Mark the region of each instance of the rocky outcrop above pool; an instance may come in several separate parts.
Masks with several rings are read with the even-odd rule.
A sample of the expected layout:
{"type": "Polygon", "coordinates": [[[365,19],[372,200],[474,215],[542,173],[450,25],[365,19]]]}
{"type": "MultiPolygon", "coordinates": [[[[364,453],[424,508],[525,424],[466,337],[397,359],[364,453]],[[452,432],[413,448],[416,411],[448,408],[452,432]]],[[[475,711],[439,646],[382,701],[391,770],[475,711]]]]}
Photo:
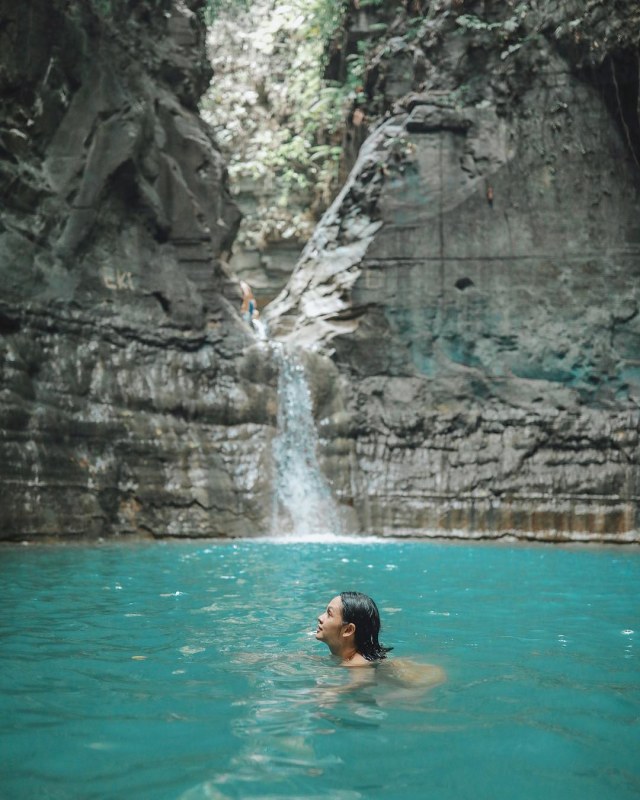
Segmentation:
{"type": "Polygon", "coordinates": [[[0,335],[2,390],[0,397],[0,537],[102,535],[133,532],[144,535],[235,535],[251,533],[260,524],[270,497],[264,451],[273,429],[275,404],[273,376],[251,353],[256,341],[239,317],[240,292],[222,260],[236,233],[240,214],[229,196],[225,165],[196,105],[212,74],[205,55],[202,0],[138,2],[56,2],[36,0],[28,4],[0,3],[0,29],[2,120],[0,127],[0,335]]]}
{"type": "MultiPolygon", "coordinates": [[[[640,136],[636,55],[625,46],[620,23],[597,16],[570,21],[559,4],[542,3],[533,12],[506,6],[480,19],[480,4],[435,4],[412,44],[401,38],[388,43],[368,73],[370,105],[383,117],[363,147],[346,186],[317,229],[286,289],[269,309],[270,323],[279,338],[317,348],[331,359],[342,379],[341,398],[322,421],[327,466],[339,495],[365,529],[385,534],[627,541],[639,538],[640,264],[640,136]],[[592,55],[608,39],[610,22],[618,31],[618,45],[605,57],[592,55]]],[[[636,12],[629,3],[627,23],[636,12]]]]}
{"type": "MultiPolygon", "coordinates": [[[[346,530],[393,535],[536,538],[546,540],[638,541],[639,537],[640,258],[637,4],[620,2],[613,13],[600,3],[493,4],[439,0],[398,4],[390,1],[352,9],[341,59],[374,30],[380,38],[365,75],[351,139],[358,163],[307,247],[290,282],[268,312],[273,333],[304,348],[320,440],[322,465],[340,504],[346,530]]],[[[211,76],[204,48],[203,0],[37,0],[21,5],[0,0],[0,370],[0,538],[127,535],[160,536],[242,536],[269,531],[274,493],[273,443],[277,421],[277,367],[239,315],[240,291],[227,263],[241,216],[229,193],[225,164],[196,106],[211,76]]]]}

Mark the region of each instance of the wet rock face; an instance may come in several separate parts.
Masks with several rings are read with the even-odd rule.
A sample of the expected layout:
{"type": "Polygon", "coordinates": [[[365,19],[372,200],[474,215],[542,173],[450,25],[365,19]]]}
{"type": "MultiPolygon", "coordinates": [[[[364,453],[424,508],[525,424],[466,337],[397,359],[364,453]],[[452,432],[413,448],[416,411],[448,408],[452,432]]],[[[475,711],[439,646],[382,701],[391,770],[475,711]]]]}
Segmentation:
{"type": "MultiPolygon", "coordinates": [[[[626,541],[638,538],[640,346],[638,81],[628,39],[635,3],[598,16],[600,3],[500,4],[414,1],[380,4],[390,41],[373,59],[364,84],[371,103],[358,131],[373,130],[346,185],[306,248],[287,289],[269,311],[278,336],[315,349],[306,359],[326,473],[344,507],[345,527],[389,534],[499,536],[626,541]]],[[[27,5],[0,0],[0,537],[145,534],[150,535],[250,535],[269,530],[278,383],[271,360],[238,317],[240,294],[222,259],[234,237],[240,215],[229,197],[224,164],[195,107],[209,78],[199,0],[32,1],[27,5]]],[[[377,29],[369,7],[358,10],[361,35],[377,29]]]]}
{"type": "MultiPolygon", "coordinates": [[[[361,527],[387,534],[422,534],[426,529],[466,536],[499,536],[506,533],[537,538],[630,540],[639,537],[640,467],[637,447],[639,422],[640,282],[640,175],[630,110],[638,100],[637,83],[616,81],[618,97],[636,95],[613,114],[609,93],[617,91],[613,80],[602,82],[606,69],[586,71],[583,50],[573,52],[563,37],[559,7],[547,4],[554,35],[541,22],[536,37],[505,41],[501,54],[487,37],[498,30],[499,13],[470,32],[469,10],[480,14],[480,4],[466,3],[457,14],[442,2],[432,15],[422,40],[428,67],[422,87],[398,98],[363,147],[346,186],[309,243],[288,286],[269,311],[278,336],[323,347],[348,381],[343,389],[348,418],[339,451],[326,436],[326,459],[343,501],[356,509],[361,527]]],[[[387,82],[375,102],[389,104],[387,82]]],[[[614,65],[612,75],[622,79],[623,71],[614,65]]]]}
{"type": "Polygon", "coordinates": [[[228,195],[225,165],[197,111],[197,100],[209,81],[200,0],[178,3],[160,0],[139,3],[116,0],[110,3],[46,2],[0,4],[1,97],[0,150],[0,367],[2,374],[0,401],[0,478],[3,500],[0,509],[0,536],[95,535],[136,532],[151,535],[226,535],[255,533],[268,499],[269,462],[266,455],[275,417],[275,377],[252,352],[253,338],[237,315],[241,295],[220,257],[235,236],[240,214],[228,195]]]}

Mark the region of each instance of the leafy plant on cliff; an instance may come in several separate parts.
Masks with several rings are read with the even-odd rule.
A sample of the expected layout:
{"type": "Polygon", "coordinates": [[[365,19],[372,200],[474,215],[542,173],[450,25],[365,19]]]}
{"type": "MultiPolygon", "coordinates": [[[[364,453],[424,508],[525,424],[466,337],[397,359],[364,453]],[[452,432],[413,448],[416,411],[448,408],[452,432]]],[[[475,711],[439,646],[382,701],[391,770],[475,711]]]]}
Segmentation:
{"type": "Polygon", "coordinates": [[[500,59],[504,60],[519,50],[531,37],[525,34],[523,28],[529,9],[527,3],[520,3],[510,10],[510,14],[500,21],[488,22],[473,14],[461,14],[456,19],[456,23],[467,35],[481,34],[487,34],[495,45],[503,48],[500,59]]]}
{"type": "Polygon", "coordinates": [[[461,28],[472,31],[490,31],[501,27],[501,23],[497,22],[492,23],[488,23],[473,14],[464,14],[457,17],[456,22],[461,28]]]}

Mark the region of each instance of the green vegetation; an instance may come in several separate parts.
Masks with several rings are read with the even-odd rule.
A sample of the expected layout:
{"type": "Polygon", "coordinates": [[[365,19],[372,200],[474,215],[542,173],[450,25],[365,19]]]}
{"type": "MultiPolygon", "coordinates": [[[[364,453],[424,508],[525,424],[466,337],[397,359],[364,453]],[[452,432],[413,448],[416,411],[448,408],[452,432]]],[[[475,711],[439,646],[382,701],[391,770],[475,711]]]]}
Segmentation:
{"type": "Polygon", "coordinates": [[[500,28],[502,26],[502,22],[488,23],[476,16],[471,14],[464,14],[456,17],[456,24],[466,30],[475,31],[488,31],[500,28]]]}
{"type": "Polygon", "coordinates": [[[202,102],[202,114],[215,128],[218,141],[228,159],[232,184],[242,205],[243,195],[254,195],[258,200],[250,198],[244,209],[246,219],[239,236],[239,244],[261,248],[267,241],[282,238],[307,238],[318,216],[329,204],[337,188],[345,107],[360,77],[364,61],[350,65],[349,78],[345,84],[329,83],[323,76],[330,42],[340,28],[345,8],[344,0],[254,0],[250,12],[242,13],[246,0],[233,0],[234,12],[220,0],[212,0],[211,13],[216,15],[211,31],[210,44],[215,75],[211,89],[202,102]]]}
{"type": "Polygon", "coordinates": [[[204,12],[206,24],[214,24],[215,20],[221,13],[226,12],[249,11],[251,4],[250,0],[208,0],[204,12]]]}
{"type": "MultiPolygon", "coordinates": [[[[570,8],[548,3],[534,4],[512,0],[483,12],[479,4],[453,3],[450,8],[427,13],[428,4],[416,2],[392,4],[384,0],[358,0],[358,11],[378,10],[369,16],[365,35],[353,35],[346,54],[345,16],[355,3],[344,0],[208,0],[211,56],[215,74],[212,86],[202,103],[203,116],[214,126],[216,137],[228,160],[233,187],[246,218],[237,241],[242,246],[259,248],[279,238],[305,240],[338,190],[345,122],[356,106],[371,119],[387,111],[379,90],[389,64],[393,63],[399,36],[432,59],[438,48],[436,31],[453,29],[471,46],[499,53],[503,72],[513,77],[527,68],[527,51],[542,37],[572,52],[582,64],[601,64],[607,53],[618,52],[623,59],[639,46],[640,12],[627,0],[611,0],[617,13],[606,14],[606,0],[587,0],[570,4],[570,8]],[[324,78],[327,66],[342,80],[334,83],[324,78]],[[374,97],[366,97],[365,84],[374,97]]],[[[486,75],[469,75],[451,90],[449,100],[456,105],[474,104],[486,97],[486,75]]]]}

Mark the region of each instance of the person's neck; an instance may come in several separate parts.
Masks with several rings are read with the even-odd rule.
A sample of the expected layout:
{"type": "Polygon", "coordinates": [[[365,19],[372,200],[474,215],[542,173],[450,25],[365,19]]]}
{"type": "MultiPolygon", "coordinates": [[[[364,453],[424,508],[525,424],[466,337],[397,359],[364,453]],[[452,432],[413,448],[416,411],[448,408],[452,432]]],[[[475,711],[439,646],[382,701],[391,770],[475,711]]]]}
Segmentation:
{"type": "Polygon", "coordinates": [[[356,647],[352,643],[347,643],[342,646],[332,651],[332,655],[338,659],[343,663],[348,663],[354,659],[358,654],[356,647]]]}
{"type": "Polygon", "coordinates": [[[354,648],[342,653],[341,659],[343,663],[348,663],[352,661],[358,655],[358,651],[354,648]]]}

